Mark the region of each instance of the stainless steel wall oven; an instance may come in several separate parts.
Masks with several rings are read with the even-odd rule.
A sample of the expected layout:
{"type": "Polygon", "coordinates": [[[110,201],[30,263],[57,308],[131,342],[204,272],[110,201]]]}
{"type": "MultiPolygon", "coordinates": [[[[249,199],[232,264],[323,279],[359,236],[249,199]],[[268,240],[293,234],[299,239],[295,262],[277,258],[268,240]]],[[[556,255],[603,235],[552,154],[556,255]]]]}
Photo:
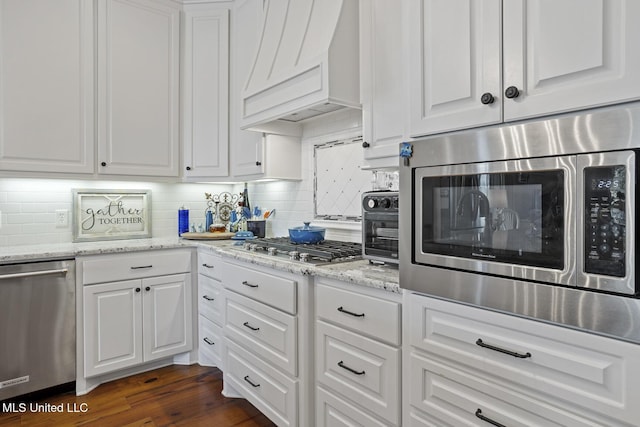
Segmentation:
{"type": "Polygon", "coordinates": [[[411,143],[411,155],[401,168],[400,263],[401,286],[419,292],[640,342],[640,287],[635,270],[637,259],[635,216],[638,201],[636,186],[640,148],[640,104],[634,103],[542,120],[435,136],[411,143]]]}

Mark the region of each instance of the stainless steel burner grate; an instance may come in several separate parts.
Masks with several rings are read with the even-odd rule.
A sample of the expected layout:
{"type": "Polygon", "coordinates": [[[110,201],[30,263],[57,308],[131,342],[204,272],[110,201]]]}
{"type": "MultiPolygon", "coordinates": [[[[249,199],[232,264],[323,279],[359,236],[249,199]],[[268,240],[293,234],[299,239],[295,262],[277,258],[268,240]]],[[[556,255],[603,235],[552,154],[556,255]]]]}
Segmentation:
{"type": "Polygon", "coordinates": [[[311,262],[316,261],[333,262],[337,261],[358,259],[362,254],[362,247],[360,243],[346,242],[326,240],[316,244],[297,244],[291,243],[288,237],[277,237],[275,238],[261,238],[252,240],[247,243],[251,246],[251,250],[260,251],[267,251],[271,254],[275,250],[282,255],[288,255],[293,252],[298,254],[301,260],[311,262]]]}

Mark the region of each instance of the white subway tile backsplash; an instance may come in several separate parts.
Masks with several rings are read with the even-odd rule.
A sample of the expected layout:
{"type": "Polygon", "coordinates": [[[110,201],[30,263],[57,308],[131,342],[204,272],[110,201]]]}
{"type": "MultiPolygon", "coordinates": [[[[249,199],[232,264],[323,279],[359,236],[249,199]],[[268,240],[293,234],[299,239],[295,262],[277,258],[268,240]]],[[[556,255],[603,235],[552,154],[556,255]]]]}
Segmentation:
{"type": "Polygon", "coordinates": [[[6,219],[6,223],[9,224],[30,224],[34,222],[34,219],[32,215],[20,213],[8,213],[6,219]]]}
{"type": "Polygon", "coordinates": [[[232,186],[213,184],[174,184],[162,183],[62,180],[30,179],[0,179],[0,211],[3,215],[0,230],[0,245],[21,245],[45,243],[64,243],[72,241],[73,209],[72,190],[77,188],[114,189],[151,189],[152,215],[152,236],[157,237],[165,237],[177,235],[177,211],[183,204],[189,208],[191,221],[197,223],[204,222],[204,211],[206,207],[205,192],[215,193],[230,190],[232,186]],[[55,212],[58,208],[69,210],[70,218],[69,227],[55,228],[55,212]]]}
{"type": "MultiPolygon", "coordinates": [[[[205,222],[206,192],[214,194],[227,191],[237,194],[242,191],[244,185],[195,184],[76,180],[36,179],[0,179],[0,211],[3,217],[0,232],[0,245],[20,245],[44,243],[63,243],[72,241],[72,192],[73,188],[92,189],[151,189],[152,215],[152,236],[165,237],[177,235],[177,210],[184,204],[190,211],[190,222],[197,224],[205,222]],[[69,228],[55,228],[55,209],[68,209],[70,214],[69,228]]],[[[248,183],[251,204],[262,208],[263,212],[268,209],[276,209],[276,213],[267,221],[267,236],[286,236],[290,227],[301,225],[303,221],[314,221],[314,183],[313,146],[320,143],[355,137],[361,134],[361,114],[360,110],[346,109],[310,120],[304,124],[302,143],[301,168],[304,180],[260,183],[248,183]]],[[[360,242],[360,231],[357,224],[353,230],[328,228],[326,238],[360,242]]]]}
{"type": "MultiPolygon", "coordinates": [[[[289,228],[301,225],[305,221],[314,221],[314,172],[313,151],[314,145],[333,141],[345,138],[351,138],[361,135],[361,114],[360,110],[345,109],[309,120],[305,122],[302,141],[301,165],[303,181],[270,182],[264,183],[249,183],[248,188],[252,206],[259,205],[263,210],[276,208],[276,214],[267,220],[266,236],[287,236],[289,228]]],[[[331,239],[360,242],[362,237],[358,222],[353,229],[334,230],[324,222],[323,227],[328,226],[326,238],[331,239]]],[[[240,191],[242,187],[236,186],[235,190],[240,191]]]]}
{"type": "Polygon", "coordinates": [[[2,206],[1,211],[5,214],[7,215],[13,213],[20,213],[22,210],[22,205],[18,203],[8,203],[6,202],[1,205],[2,206]]]}

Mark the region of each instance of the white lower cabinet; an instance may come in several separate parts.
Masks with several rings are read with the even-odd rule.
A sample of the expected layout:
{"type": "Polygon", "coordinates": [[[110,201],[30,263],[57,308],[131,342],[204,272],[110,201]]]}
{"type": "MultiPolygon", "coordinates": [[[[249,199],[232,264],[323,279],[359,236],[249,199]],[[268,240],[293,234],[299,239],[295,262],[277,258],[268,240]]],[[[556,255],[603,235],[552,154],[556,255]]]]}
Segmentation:
{"type": "MultiPolygon", "coordinates": [[[[180,261],[173,266],[176,274],[111,281],[121,273],[116,269],[103,274],[104,283],[93,283],[92,278],[97,276],[90,269],[103,265],[118,264],[121,270],[129,269],[133,276],[140,276],[141,270],[152,271],[155,260],[163,260],[166,253],[146,253],[144,266],[136,264],[137,258],[126,254],[89,257],[78,259],[83,271],[82,304],[83,321],[82,325],[84,346],[83,377],[89,378],[191,351],[193,346],[192,331],[192,306],[190,262],[186,273],[182,262],[184,257],[190,258],[190,251],[171,251],[180,261]]],[[[165,270],[172,271],[171,266],[164,265],[165,270]]]]}
{"type": "Polygon", "coordinates": [[[200,365],[217,367],[223,370],[223,331],[225,312],[225,304],[220,269],[222,262],[221,258],[203,247],[198,253],[198,360],[200,365]]]}
{"type": "Polygon", "coordinates": [[[635,402],[635,397],[640,395],[640,386],[632,379],[640,375],[640,350],[636,345],[579,331],[427,297],[407,294],[405,301],[406,345],[404,356],[404,416],[410,426],[504,425],[511,426],[633,426],[640,418],[640,409],[635,402]]]}
{"type": "Polygon", "coordinates": [[[297,380],[282,373],[253,353],[230,341],[227,345],[227,369],[225,373],[225,380],[243,395],[248,400],[275,423],[280,426],[288,426],[305,425],[297,423],[298,415],[298,402],[299,396],[297,380]]]}
{"type": "Polygon", "coordinates": [[[400,349],[389,346],[323,322],[319,320],[316,326],[316,334],[318,351],[316,358],[316,368],[317,380],[340,393],[347,396],[356,403],[396,425],[400,414],[400,402],[398,398],[400,390],[400,349]]]}
{"type": "Polygon", "coordinates": [[[223,296],[225,301],[224,346],[224,395],[238,395],[247,399],[278,426],[313,426],[313,332],[309,318],[312,308],[311,284],[308,276],[300,276],[255,265],[228,261],[222,267],[223,296]]]}
{"type": "Polygon", "coordinates": [[[316,425],[326,427],[385,427],[390,425],[371,416],[354,405],[319,386],[316,390],[316,406],[317,420],[316,425]]]}
{"type": "Polygon", "coordinates": [[[466,372],[458,366],[412,353],[408,368],[415,376],[411,384],[410,404],[424,413],[425,422],[414,422],[410,425],[450,426],[455,427],[465,425],[490,425],[495,422],[505,426],[581,426],[602,426],[603,424],[561,407],[555,407],[546,402],[515,392],[511,389],[485,381],[472,373],[466,372]]]}
{"type": "Polygon", "coordinates": [[[199,364],[203,366],[213,366],[223,370],[222,354],[223,334],[223,330],[220,326],[201,315],[199,316],[198,335],[199,342],[198,355],[199,364]]]}
{"type": "Polygon", "coordinates": [[[292,375],[297,375],[297,351],[296,347],[297,339],[297,318],[260,303],[233,293],[227,293],[226,308],[227,315],[225,329],[226,336],[239,342],[247,343],[252,350],[260,354],[264,360],[292,375]]]}
{"type": "Polygon", "coordinates": [[[90,377],[146,362],[190,351],[192,347],[191,330],[191,314],[190,273],[176,275],[88,286],[84,288],[85,328],[85,376],[90,377]]]}
{"type": "Polygon", "coordinates": [[[401,308],[400,295],[351,285],[333,280],[321,278],[316,281],[316,357],[315,362],[317,403],[316,412],[316,424],[320,426],[359,425],[401,426],[401,308]]]}

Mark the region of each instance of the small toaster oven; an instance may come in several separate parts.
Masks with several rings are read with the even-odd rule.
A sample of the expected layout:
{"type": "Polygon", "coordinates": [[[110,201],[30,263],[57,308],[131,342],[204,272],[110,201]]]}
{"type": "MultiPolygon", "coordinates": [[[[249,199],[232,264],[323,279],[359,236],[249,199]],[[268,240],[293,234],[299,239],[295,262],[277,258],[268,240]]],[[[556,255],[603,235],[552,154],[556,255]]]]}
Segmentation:
{"type": "Polygon", "coordinates": [[[362,219],[362,242],[363,258],[368,259],[373,262],[398,264],[399,220],[399,199],[398,192],[386,191],[374,191],[362,193],[362,206],[363,210],[362,219]]]}

